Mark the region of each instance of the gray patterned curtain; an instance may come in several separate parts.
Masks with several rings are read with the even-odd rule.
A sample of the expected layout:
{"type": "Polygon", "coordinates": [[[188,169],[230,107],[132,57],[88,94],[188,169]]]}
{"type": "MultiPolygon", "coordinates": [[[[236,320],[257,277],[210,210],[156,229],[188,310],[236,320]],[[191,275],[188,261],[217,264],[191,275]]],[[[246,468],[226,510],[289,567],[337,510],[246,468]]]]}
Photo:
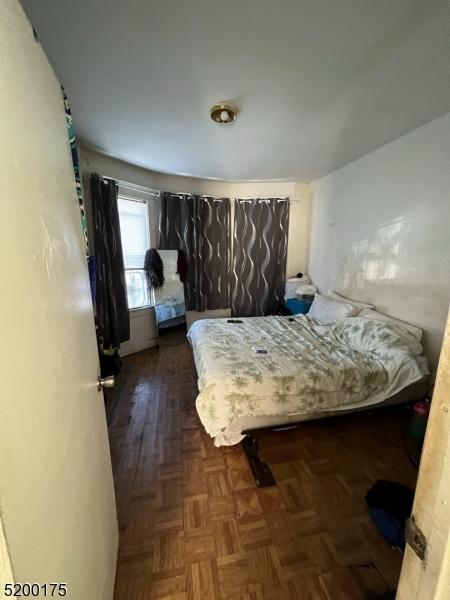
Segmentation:
{"type": "Polygon", "coordinates": [[[129,314],[122,247],[117,199],[118,193],[118,186],[114,181],[101,179],[98,174],[92,174],[90,180],[94,233],[94,241],[97,270],[96,287],[96,304],[99,335],[102,339],[104,348],[119,347],[121,342],[128,340],[130,336],[130,327],[129,314]]]}
{"type": "Polygon", "coordinates": [[[230,256],[230,202],[228,198],[216,199],[211,197],[163,192],[160,195],[159,230],[159,249],[180,249],[184,251],[189,268],[185,288],[186,309],[200,311],[230,307],[229,288],[230,256]]]}
{"type": "Polygon", "coordinates": [[[233,316],[258,316],[267,315],[276,311],[282,302],[284,295],[289,217],[289,199],[236,199],[234,221],[232,290],[231,307],[233,316]]]}

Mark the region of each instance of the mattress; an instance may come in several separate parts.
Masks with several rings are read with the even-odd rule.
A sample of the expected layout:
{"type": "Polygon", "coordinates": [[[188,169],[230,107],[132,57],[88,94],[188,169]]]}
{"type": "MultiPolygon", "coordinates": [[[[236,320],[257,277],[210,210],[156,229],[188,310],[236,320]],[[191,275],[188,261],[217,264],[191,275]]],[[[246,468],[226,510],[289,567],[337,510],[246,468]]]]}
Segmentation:
{"type": "Polygon", "coordinates": [[[285,428],[301,422],[302,422],[354,413],[377,408],[386,407],[408,402],[413,402],[424,397],[429,387],[427,375],[425,375],[422,379],[408,386],[393,396],[382,401],[374,403],[369,400],[369,404],[365,404],[356,407],[331,410],[317,411],[311,410],[310,412],[288,415],[269,415],[256,417],[248,416],[240,417],[232,420],[228,426],[216,436],[215,440],[218,445],[232,445],[242,440],[245,432],[267,428],[285,428]]]}
{"type": "Polygon", "coordinates": [[[173,301],[169,301],[164,304],[156,304],[155,307],[156,319],[159,326],[174,319],[181,317],[180,322],[185,321],[185,306],[184,302],[173,301]]]}
{"type": "Polygon", "coordinates": [[[327,326],[322,325],[306,314],[293,317],[272,316],[240,319],[238,323],[229,323],[227,319],[219,319],[198,321],[191,326],[188,337],[193,349],[198,378],[199,394],[196,401],[197,411],[206,430],[213,438],[216,446],[236,444],[243,439],[243,430],[352,411],[381,404],[427,376],[428,369],[419,340],[410,332],[395,324],[352,317],[327,326]]]}

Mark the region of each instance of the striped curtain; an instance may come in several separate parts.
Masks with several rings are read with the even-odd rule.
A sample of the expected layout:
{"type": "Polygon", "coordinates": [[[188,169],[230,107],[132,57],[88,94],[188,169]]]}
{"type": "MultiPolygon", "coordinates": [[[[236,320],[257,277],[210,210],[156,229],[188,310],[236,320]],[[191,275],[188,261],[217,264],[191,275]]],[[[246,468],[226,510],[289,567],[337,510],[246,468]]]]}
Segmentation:
{"type": "Polygon", "coordinates": [[[210,197],[162,192],[160,196],[159,217],[159,249],[175,250],[180,249],[185,253],[189,269],[185,283],[185,295],[186,309],[199,311],[226,308],[230,306],[229,284],[230,268],[230,201],[227,197],[219,199],[210,197]]]}
{"type": "Polygon", "coordinates": [[[289,217],[289,199],[267,198],[269,199],[236,199],[234,221],[231,307],[233,316],[262,316],[276,312],[282,303],[284,295],[289,217]]]}
{"type": "Polygon", "coordinates": [[[96,287],[96,302],[98,329],[98,336],[102,340],[103,348],[120,347],[120,343],[130,339],[130,324],[123,256],[117,199],[118,199],[118,187],[115,181],[101,179],[98,174],[93,173],[90,178],[90,186],[94,233],[94,241],[97,270],[96,287]]]}

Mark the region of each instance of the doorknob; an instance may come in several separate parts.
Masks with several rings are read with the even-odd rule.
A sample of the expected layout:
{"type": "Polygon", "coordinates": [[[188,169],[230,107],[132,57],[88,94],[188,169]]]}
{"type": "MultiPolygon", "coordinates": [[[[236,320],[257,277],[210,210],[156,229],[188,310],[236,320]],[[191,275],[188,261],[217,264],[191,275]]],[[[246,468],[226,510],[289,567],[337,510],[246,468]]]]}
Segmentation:
{"type": "Polygon", "coordinates": [[[104,378],[103,379],[100,375],[98,376],[97,385],[98,391],[101,391],[102,389],[114,387],[115,383],[115,379],[114,375],[108,376],[104,378]]]}

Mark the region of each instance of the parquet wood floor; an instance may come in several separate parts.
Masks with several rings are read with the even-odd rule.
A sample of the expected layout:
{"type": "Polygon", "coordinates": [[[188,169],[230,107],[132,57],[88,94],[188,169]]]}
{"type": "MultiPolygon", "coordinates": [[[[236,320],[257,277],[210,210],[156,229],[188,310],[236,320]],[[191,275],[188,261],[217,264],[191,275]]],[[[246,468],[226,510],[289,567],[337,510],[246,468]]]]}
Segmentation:
{"type": "Polygon", "coordinates": [[[407,419],[406,409],[402,407],[308,423],[293,431],[264,434],[260,440],[261,456],[270,465],[279,486],[257,490],[241,446],[217,449],[203,429],[195,411],[196,377],[191,350],[187,343],[172,346],[166,337],[163,348],[150,350],[125,358],[116,388],[107,400],[107,410],[118,400],[109,428],[120,532],[120,541],[115,600],[358,600],[397,586],[402,556],[386,544],[372,524],[363,497],[375,480],[380,478],[397,480],[414,487],[416,474],[403,447],[401,432],[407,419]]]}

